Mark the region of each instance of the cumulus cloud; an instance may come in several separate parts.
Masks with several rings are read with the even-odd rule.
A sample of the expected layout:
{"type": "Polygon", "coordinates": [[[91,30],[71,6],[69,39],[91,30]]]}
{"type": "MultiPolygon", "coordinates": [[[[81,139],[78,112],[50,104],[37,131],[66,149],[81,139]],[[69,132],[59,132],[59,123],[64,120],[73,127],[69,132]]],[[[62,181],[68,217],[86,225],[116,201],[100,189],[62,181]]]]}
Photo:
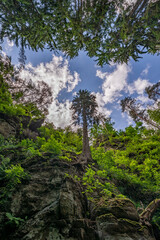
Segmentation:
{"type": "Polygon", "coordinates": [[[107,72],[103,73],[99,70],[97,70],[96,75],[97,76],[105,81],[103,82],[102,87],[102,94],[99,94],[102,96],[96,96],[99,98],[101,97],[101,101],[105,104],[109,103],[113,103],[117,98],[121,96],[121,91],[124,90],[126,91],[127,89],[127,80],[128,74],[131,70],[131,68],[126,64],[119,64],[121,65],[117,65],[114,71],[110,73],[107,72]]]}
{"type": "Polygon", "coordinates": [[[111,115],[112,111],[113,110],[108,110],[105,106],[106,104],[103,99],[103,95],[99,93],[96,93],[96,99],[98,106],[98,112],[101,113],[107,117],[109,117],[111,115]]]}
{"type": "Polygon", "coordinates": [[[32,79],[32,81],[36,83],[38,81],[43,81],[45,82],[51,87],[53,96],[53,102],[51,105],[49,109],[49,117],[48,115],[49,120],[53,122],[56,127],[64,127],[70,124],[71,122],[71,112],[70,108],[71,104],[68,100],[64,103],[60,103],[58,100],[59,93],[63,90],[66,90],[67,92],[71,92],[76,86],[80,80],[79,74],[77,72],[71,73],[69,69],[69,65],[68,61],[63,59],[60,55],[60,57],[53,55],[53,57],[51,61],[47,63],[41,63],[35,67],[30,63],[23,69],[20,75],[21,78],[26,79],[32,79]]]}
{"type": "Polygon", "coordinates": [[[61,103],[56,99],[55,99],[49,108],[49,113],[48,118],[50,122],[53,122],[56,127],[62,127],[62,128],[71,124],[72,122],[72,113],[70,109],[71,105],[71,102],[68,100],[67,99],[65,103],[61,103]]]}
{"type": "Polygon", "coordinates": [[[139,94],[143,94],[145,90],[145,88],[149,86],[150,84],[150,82],[148,80],[139,78],[134,82],[135,91],[139,94]]]}
{"type": "Polygon", "coordinates": [[[140,95],[143,95],[145,91],[145,88],[149,86],[150,85],[152,84],[148,81],[150,80],[144,79],[143,80],[140,76],[138,79],[133,82],[133,84],[128,85],[128,90],[130,94],[133,94],[135,92],[140,95]]]}
{"type": "Polygon", "coordinates": [[[101,112],[107,116],[109,116],[112,112],[112,111],[107,109],[105,106],[108,103],[112,103],[118,100],[118,97],[120,97],[122,91],[128,91],[127,88],[127,80],[128,74],[131,70],[131,68],[126,64],[121,64],[117,65],[113,65],[114,69],[111,73],[109,72],[102,72],[101,70],[97,70],[95,75],[103,80],[102,89],[102,93],[96,93],[96,97],[99,108],[99,112],[101,112]]]}

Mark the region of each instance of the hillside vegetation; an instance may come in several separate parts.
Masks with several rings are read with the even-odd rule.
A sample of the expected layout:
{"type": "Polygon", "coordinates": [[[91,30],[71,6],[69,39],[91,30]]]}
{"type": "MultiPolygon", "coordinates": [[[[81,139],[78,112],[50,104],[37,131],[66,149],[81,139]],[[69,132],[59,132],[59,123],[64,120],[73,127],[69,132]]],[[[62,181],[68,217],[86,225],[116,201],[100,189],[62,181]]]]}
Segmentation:
{"type": "MultiPolygon", "coordinates": [[[[76,132],[69,127],[63,129],[54,127],[53,123],[47,123],[44,109],[32,102],[26,101],[21,101],[21,97],[25,94],[20,88],[16,88],[16,93],[7,78],[10,73],[14,77],[14,71],[9,62],[5,62],[1,61],[0,90],[0,165],[0,207],[6,214],[7,223],[18,225],[26,220],[13,215],[9,210],[10,200],[14,191],[24,182],[30,180],[30,174],[23,167],[26,162],[38,161],[40,159],[47,163],[51,157],[60,161],[65,161],[69,164],[79,164],[83,170],[83,174],[74,173],[70,174],[66,173],[66,177],[80,183],[83,187],[83,192],[92,203],[96,204],[100,204],[107,200],[117,198],[129,198],[137,207],[139,213],[143,213],[146,207],[151,201],[160,198],[160,131],[144,127],[141,122],[137,122],[135,126],[130,126],[123,130],[116,131],[111,119],[105,119],[105,121],[93,124],[89,129],[88,127],[91,153],[92,157],[85,162],[81,156],[83,144],[82,139],[83,136],[81,126],[76,132]],[[12,135],[8,129],[3,135],[5,123],[16,123],[15,131],[12,135]],[[39,120],[41,122],[38,127],[39,120]]],[[[158,210],[151,221],[160,229],[160,211],[158,210]]],[[[158,204],[154,210],[158,208],[158,204]]]]}

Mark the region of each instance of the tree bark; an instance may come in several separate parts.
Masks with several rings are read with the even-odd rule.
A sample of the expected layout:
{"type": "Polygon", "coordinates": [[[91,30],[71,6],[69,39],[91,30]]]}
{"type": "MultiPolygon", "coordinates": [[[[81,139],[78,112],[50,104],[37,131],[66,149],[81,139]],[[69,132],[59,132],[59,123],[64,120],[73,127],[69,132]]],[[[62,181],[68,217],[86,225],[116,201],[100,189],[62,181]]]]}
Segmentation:
{"type": "Polygon", "coordinates": [[[91,154],[90,148],[89,145],[88,131],[87,128],[87,121],[85,109],[83,109],[83,144],[82,155],[86,160],[86,161],[90,159],[92,159],[91,154]]]}
{"type": "Polygon", "coordinates": [[[160,199],[156,199],[152,201],[145,209],[140,215],[140,222],[144,225],[151,226],[151,223],[150,223],[155,212],[156,212],[157,208],[159,208],[160,206],[160,199]]]}

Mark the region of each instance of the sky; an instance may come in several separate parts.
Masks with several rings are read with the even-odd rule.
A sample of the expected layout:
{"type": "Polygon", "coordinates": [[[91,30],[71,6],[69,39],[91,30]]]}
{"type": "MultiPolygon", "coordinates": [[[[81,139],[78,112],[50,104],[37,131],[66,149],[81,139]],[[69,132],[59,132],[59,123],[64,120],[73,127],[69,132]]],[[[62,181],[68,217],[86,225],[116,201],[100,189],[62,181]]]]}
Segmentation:
{"type": "MultiPolygon", "coordinates": [[[[118,130],[123,129],[131,124],[134,124],[131,118],[125,113],[121,113],[120,100],[128,96],[134,97],[143,104],[149,104],[150,102],[145,93],[145,88],[148,86],[160,81],[160,56],[148,54],[142,55],[143,58],[137,62],[130,60],[128,64],[113,64],[102,67],[98,67],[94,58],[89,58],[84,51],[79,53],[79,56],[72,59],[68,59],[61,54],[56,54],[48,50],[34,52],[30,50],[26,50],[27,59],[25,68],[21,73],[21,77],[25,79],[31,79],[35,82],[41,80],[45,81],[51,87],[53,96],[53,101],[49,108],[49,113],[48,117],[49,121],[53,122],[55,126],[64,128],[72,123],[71,111],[70,108],[72,99],[80,89],[86,89],[96,95],[96,99],[98,104],[98,111],[103,113],[106,117],[110,117],[115,124],[114,127],[118,130]]],[[[16,65],[18,64],[18,55],[19,49],[11,42],[6,39],[2,47],[4,52],[10,57],[11,55],[12,63],[16,65]]]]}

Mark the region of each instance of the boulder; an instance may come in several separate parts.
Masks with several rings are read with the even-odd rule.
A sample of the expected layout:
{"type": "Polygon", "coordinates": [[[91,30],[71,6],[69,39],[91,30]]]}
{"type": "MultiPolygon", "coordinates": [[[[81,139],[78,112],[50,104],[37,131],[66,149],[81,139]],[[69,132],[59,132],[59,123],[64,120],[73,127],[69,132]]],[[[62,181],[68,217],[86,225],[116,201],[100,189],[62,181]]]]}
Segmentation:
{"type": "Polygon", "coordinates": [[[129,199],[125,198],[115,198],[111,199],[101,206],[97,208],[97,215],[102,215],[107,213],[111,213],[115,216],[119,218],[124,218],[129,219],[135,221],[139,221],[139,219],[140,219],[137,211],[133,203],[129,199]]]}
{"type": "Polygon", "coordinates": [[[0,134],[5,138],[11,137],[11,136],[15,137],[19,128],[19,119],[16,117],[5,115],[7,114],[0,113],[0,134]]]}
{"type": "Polygon", "coordinates": [[[155,240],[155,238],[152,231],[145,226],[141,225],[139,216],[133,203],[128,199],[119,199],[115,198],[108,201],[102,206],[98,208],[97,213],[99,215],[96,219],[98,231],[101,240],[155,240]]]}

